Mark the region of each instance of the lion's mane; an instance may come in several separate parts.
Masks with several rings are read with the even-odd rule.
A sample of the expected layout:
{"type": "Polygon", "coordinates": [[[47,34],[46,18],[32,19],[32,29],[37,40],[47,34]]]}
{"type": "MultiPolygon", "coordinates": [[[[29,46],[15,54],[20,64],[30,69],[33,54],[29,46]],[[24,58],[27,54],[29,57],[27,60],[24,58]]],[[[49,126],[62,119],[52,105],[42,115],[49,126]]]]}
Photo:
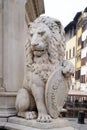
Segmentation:
{"type": "MultiPolygon", "coordinates": [[[[30,45],[32,38],[30,38],[30,34],[28,40],[28,41],[25,46],[26,60],[26,69],[27,67],[26,71],[31,71],[33,72],[34,70],[36,74],[37,72],[40,76],[41,77],[41,73],[43,73],[44,70],[44,74],[42,74],[43,75],[45,76],[42,76],[42,79],[47,79],[49,77],[51,70],[52,70],[56,67],[52,67],[59,63],[64,59],[65,51],[65,38],[64,34],[65,35],[63,27],[60,21],[56,19],[48,17],[49,16],[42,16],[38,18],[35,21],[29,25],[29,31],[33,28],[37,29],[38,26],[36,26],[41,24],[45,25],[48,29],[49,27],[50,32],[49,39],[49,44],[48,42],[49,46],[48,53],[47,53],[49,58],[49,62],[48,64],[48,60],[46,64],[42,63],[41,64],[36,62],[35,64],[33,60],[34,59],[34,55],[32,54],[31,45],[30,45]]],[[[39,57],[42,58],[42,57],[43,56],[39,57]]]]}

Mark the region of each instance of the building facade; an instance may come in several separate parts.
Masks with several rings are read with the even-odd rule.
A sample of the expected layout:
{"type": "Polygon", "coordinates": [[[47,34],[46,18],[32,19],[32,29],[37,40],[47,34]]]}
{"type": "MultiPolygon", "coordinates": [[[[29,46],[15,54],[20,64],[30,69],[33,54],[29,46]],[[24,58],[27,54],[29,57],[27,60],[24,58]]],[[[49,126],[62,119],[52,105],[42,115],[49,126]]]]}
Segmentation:
{"type": "MultiPolygon", "coordinates": [[[[76,36],[74,36],[67,42],[66,47],[66,59],[70,60],[73,64],[75,68],[75,64],[76,58],[75,59],[76,53],[76,36]]],[[[73,75],[72,78],[72,85],[70,87],[71,89],[75,89],[75,75],[73,75]]]]}
{"type": "MultiPolygon", "coordinates": [[[[65,59],[66,59],[72,62],[75,68],[76,58],[76,26],[75,21],[73,21],[69,23],[65,28],[65,32],[66,36],[65,34],[66,38],[66,46],[65,59]]],[[[70,89],[76,89],[75,80],[75,73],[72,77],[72,83],[70,87],[70,89]]]]}
{"type": "MultiPolygon", "coordinates": [[[[70,23],[74,23],[75,31],[75,35],[76,36],[72,35],[72,29],[73,31],[72,24],[68,24],[65,28],[66,36],[67,34],[67,29],[69,26],[70,33],[68,35],[68,42],[66,42],[66,52],[68,49],[69,55],[69,60],[72,61],[72,58],[70,52],[71,54],[70,48],[72,49],[73,44],[75,43],[75,62],[74,61],[75,65],[74,63],[75,69],[75,89],[80,90],[87,91],[87,8],[84,8],[86,9],[82,12],[78,12],[75,16],[72,22],[70,23]],[[72,41],[74,37],[76,37],[75,40],[75,41],[76,42],[72,41]],[[71,48],[70,46],[71,44],[71,48]]],[[[66,54],[66,60],[67,58],[67,52],[66,54]]]]}
{"type": "Polygon", "coordinates": [[[82,43],[81,56],[81,75],[80,79],[81,83],[81,90],[87,91],[87,29],[83,32],[82,37],[82,43]]]}
{"type": "Polygon", "coordinates": [[[82,43],[81,50],[81,72],[80,76],[81,74],[80,78],[81,86],[81,90],[87,91],[87,9],[86,7],[85,12],[83,12],[81,20],[79,22],[79,26],[82,26],[82,30],[83,30],[82,34],[81,38],[82,36],[81,43],[82,43]]]}

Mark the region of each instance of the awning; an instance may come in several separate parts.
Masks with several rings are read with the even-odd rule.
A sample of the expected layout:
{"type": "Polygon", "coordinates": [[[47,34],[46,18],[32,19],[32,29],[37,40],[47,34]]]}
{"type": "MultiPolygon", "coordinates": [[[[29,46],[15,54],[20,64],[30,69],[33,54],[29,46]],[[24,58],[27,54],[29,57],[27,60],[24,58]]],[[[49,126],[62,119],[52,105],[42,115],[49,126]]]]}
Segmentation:
{"type": "Polygon", "coordinates": [[[83,97],[87,96],[87,92],[75,90],[69,90],[68,95],[73,96],[85,96],[83,97]]]}

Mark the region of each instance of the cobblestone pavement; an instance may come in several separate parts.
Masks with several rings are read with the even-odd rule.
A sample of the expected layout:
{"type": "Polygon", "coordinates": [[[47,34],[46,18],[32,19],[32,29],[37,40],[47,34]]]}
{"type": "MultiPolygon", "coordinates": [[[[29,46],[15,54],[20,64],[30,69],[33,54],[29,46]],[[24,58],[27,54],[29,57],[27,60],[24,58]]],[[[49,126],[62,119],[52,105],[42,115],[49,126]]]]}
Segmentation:
{"type": "Polygon", "coordinates": [[[65,118],[68,119],[70,121],[70,125],[74,128],[74,130],[76,129],[81,130],[87,130],[87,118],[84,119],[84,124],[79,124],[78,122],[78,118],[65,118]]]}

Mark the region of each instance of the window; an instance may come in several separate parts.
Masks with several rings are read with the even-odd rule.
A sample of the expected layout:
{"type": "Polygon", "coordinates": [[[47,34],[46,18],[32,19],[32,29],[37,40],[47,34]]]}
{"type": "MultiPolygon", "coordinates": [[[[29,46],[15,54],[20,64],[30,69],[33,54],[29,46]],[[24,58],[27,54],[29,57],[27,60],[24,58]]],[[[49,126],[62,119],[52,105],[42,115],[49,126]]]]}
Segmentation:
{"type": "Polygon", "coordinates": [[[69,49],[69,60],[71,57],[71,49],[69,49]]]}
{"type": "Polygon", "coordinates": [[[85,57],[81,59],[81,66],[85,65],[86,63],[86,57],[85,57]]]}
{"type": "Polygon", "coordinates": [[[66,51],[66,59],[68,59],[68,51],[66,51]]]}
{"type": "Polygon", "coordinates": [[[75,47],[73,47],[73,58],[75,55],[75,47]]]}
{"type": "Polygon", "coordinates": [[[86,71],[85,79],[85,83],[87,83],[87,73],[86,71]]]}
{"type": "Polygon", "coordinates": [[[79,70],[75,72],[75,79],[78,80],[80,79],[80,70],[79,70]]]}
{"type": "Polygon", "coordinates": [[[83,41],[82,40],[81,48],[83,49],[85,46],[85,42],[83,41]]]}
{"type": "Polygon", "coordinates": [[[81,75],[80,77],[80,81],[81,83],[85,83],[85,75],[81,75]]]}
{"type": "Polygon", "coordinates": [[[87,45],[87,35],[86,37],[86,40],[85,41],[87,45]]]}
{"type": "Polygon", "coordinates": [[[81,38],[82,37],[78,38],[78,46],[81,45],[81,38]]]}

